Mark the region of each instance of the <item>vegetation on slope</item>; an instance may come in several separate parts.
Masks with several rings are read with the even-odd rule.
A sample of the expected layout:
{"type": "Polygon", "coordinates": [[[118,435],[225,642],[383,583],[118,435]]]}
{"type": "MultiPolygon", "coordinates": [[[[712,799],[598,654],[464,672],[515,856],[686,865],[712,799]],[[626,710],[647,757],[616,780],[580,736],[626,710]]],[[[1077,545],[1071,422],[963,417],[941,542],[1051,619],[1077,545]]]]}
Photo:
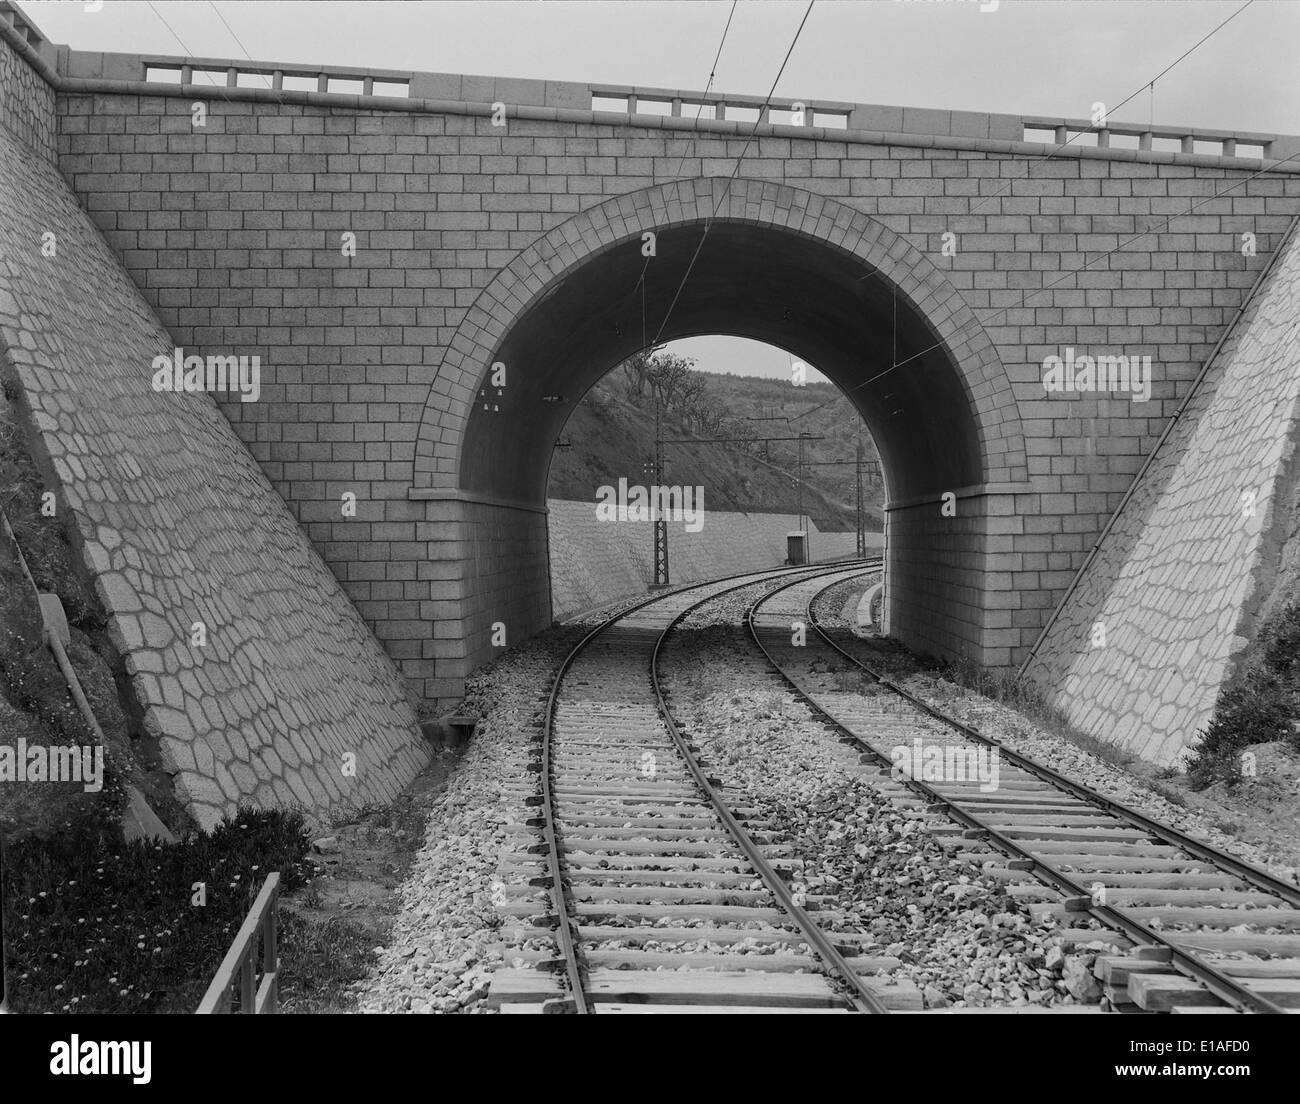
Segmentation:
{"type": "Polygon", "coordinates": [[[1232,787],[1242,780],[1258,776],[1258,753],[1250,750],[1253,746],[1281,741],[1295,752],[1300,752],[1300,664],[1300,602],[1292,601],[1264,622],[1250,652],[1231,680],[1221,689],[1212,719],[1189,762],[1188,775],[1194,787],[1201,790],[1218,782],[1232,787]]]}
{"type": "Polygon", "coordinates": [[[9,837],[60,830],[70,818],[107,804],[115,815],[124,801],[124,781],[139,787],[157,814],[174,830],[190,823],[172,795],[170,780],[160,769],[156,749],[145,735],[124,666],[107,633],[107,617],[70,542],[58,501],[52,516],[45,507],[47,486],[30,451],[19,418],[15,388],[10,382],[0,394],[0,505],[13,530],[13,541],[0,525],[0,743],[15,752],[22,747],[89,747],[98,740],[74,704],[65,681],[43,637],[41,612],[35,593],[22,568],[24,561],[38,590],[59,596],[71,630],[68,655],[105,738],[105,787],[100,793],[85,793],[80,783],[0,783],[0,832],[9,837]]]}
{"type": "MultiPolygon", "coordinates": [[[[629,483],[650,483],[648,464],[653,455],[656,390],[663,410],[662,432],[665,439],[696,438],[706,441],[665,445],[666,484],[703,485],[708,510],[796,514],[799,508],[798,441],[758,442],[757,437],[794,437],[802,431],[824,439],[805,442],[803,509],[822,532],[855,529],[855,447],[860,438],[867,461],[876,461],[875,450],[855,410],[833,385],[813,383],[797,388],[786,382],[752,377],[714,375],[691,370],[688,361],[662,355],[654,358],[640,387],[635,369],[617,368],[596,385],[574,409],[553,456],[548,494],[555,498],[594,502],[597,488],[627,477],[629,483]],[[654,363],[667,364],[678,379],[664,387],[655,387],[654,363]],[[713,438],[746,438],[738,441],[706,443],[713,438]]],[[[883,494],[877,466],[869,463],[863,484],[868,529],[880,531],[883,494]]]]}

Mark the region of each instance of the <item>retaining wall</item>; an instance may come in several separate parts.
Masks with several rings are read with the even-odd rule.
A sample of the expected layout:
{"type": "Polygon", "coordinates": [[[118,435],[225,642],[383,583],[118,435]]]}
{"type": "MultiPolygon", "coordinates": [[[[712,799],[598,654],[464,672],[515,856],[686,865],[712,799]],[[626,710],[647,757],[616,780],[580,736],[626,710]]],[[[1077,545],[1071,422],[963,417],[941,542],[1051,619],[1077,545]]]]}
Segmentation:
{"type": "MultiPolygon", "coordinates": [[[[616,600],[645,593],[654,578],[652,523],[598,520],[595,503],[550,499],[548,533],[550,555],[553,617],[557,620],[616,600]]],[[[787,534],[798,529],[795,515],[708,511],[699,533],[685,532],[681,522],[669,524],[669,567],[672,584],[692,582],[780,565],[787,557],[787,534]]],[[[855,532],[821,533],[811,522],[809,541],[812,556],[817,562],[852,557],[857,549],[855,532]]],[[[868,532],[869,549],[882,547],[883,534],[868,532]]]]}

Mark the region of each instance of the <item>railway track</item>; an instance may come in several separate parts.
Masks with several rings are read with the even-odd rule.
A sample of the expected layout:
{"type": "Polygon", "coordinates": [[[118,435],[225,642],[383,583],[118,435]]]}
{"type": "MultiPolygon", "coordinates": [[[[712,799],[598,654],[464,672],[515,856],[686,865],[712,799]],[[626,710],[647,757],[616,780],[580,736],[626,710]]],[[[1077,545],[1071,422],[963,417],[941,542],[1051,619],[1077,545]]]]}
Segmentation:
{"type": "Polygon", "coordinates": [[[656,665],[665,639],[686,616],[715,599],[774,579],[818,577],[827,570],[805,568],[732,577],[647,600],[598,626],[573,649],[557,673],[546,708],[544,730],[531,768],[540,775],[538,793],[529,799],[538,814],[519,828],[521,845],[501,870],[507,886],[498,905],[512,927],[503,933],[521,949],[493,978],[487,1002],[505,1012],[644,1013],[661,1012],[834,1013],[887,1011],[885,1000],[861,977],[879,968],[877,958],[858,953],[867,938],[833,931],[836,918],[791,887],[800,865],[778,835],[712,777],[666,706],[656,665]]]}
{"type": "Polygon", "coordinates": [[[1114,1008],[1133,1011],[1282,1013],[1300,1011],[1300,890],[1247,863],[1079,785],[933,708],[890,681],[858,652],[870,646],[845,634],[843,644],[817,620],[817,601],[839,583],[864,574],[861,566],[828,576],[788,580],[753,601],[746,615],[750,633],[781,679],[882,773],[881,788],[927,801],[927,811],[947,817],[951,825],[938,830],[951,848],[990,849],[1006,857],[1005,867],[1025,879],[1015,888],[1032,912],[1070,925],[1091,917],[1116,933],[1115,946],[1132,953],[1099,956],[1096,971],[1114,1008]],[[866,674],[877,691],[843,688],[845,671],[866,674]],[[796,622],[806,625],[806,643],[794,646],[791,629],[796,622]],[[987,767],[998,762],[995,787],[987,767]],[[973,771],[983,753],[984,775],[973,771]]]}

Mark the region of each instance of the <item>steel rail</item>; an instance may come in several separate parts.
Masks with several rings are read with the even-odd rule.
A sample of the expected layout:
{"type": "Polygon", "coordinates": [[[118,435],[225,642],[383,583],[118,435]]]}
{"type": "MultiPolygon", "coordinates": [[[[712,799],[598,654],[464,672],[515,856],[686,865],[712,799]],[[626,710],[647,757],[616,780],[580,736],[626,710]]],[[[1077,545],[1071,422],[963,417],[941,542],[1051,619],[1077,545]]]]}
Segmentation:
{"type": "MultiPolygon", "coordinates": [[[[718,816],[768,888],[797,925],[808,943],[822,960],[850,989],[853,1003],[858,1011],[868,1011],[875,1014],[889,1014],[888,1008],[863,982],[860,976],[845,960],[828,936],[796,901],[788,887],[747,831],[734,816],[715,785],[705,773],[673,717],[665,699],[658,669],[660,655],[667,638],[677,625],[698,608],[701,602],[677,615],[660,633],[651,656],[650,676],[661,717],[701,791],[706,795],[718,816]]],[[[710,596],[710,600],[753,584],[740,584],[710,596]]],[[[810,575],[815,578],[825,570],[810,575]]]]}
{"type": "MultiPolygon", "coordinates": [[[[572,665],[591,642],[620,620],[662,600],[695,590],[742,578],[752,581],[729,589],[736,589],[764,579],[778,578],[791,573],[816,574],[818,570],[828,570],[829,564],[816,569],[801,565],[792,567],[748,572],[688,585],[669,592],[654,594],[614,614],[585,634],[564,658],[552,682],[544,719],[540,762],[542,825],[552,908],[564,970],[570,986],[575,1014],[590,1014],[592,1010],[586,994],[585,968],[579,956],[575,940],[576,923],[568,898],[556,827],[558,821],[551,778],[551,756],[554,722],[563,678],[572,665]]],[[[709,598],[705,598],[693,605],[692,611],[709,598]]]]}
{"type": "MultiPolygon", "coordinates": [[[[1286,1014],[1286,1010],[1232,979],[1114,907],[1093,903],[1086,914],[1142,943],[1163,948],[1170,956],[1170,965],[1200,983],[1221,1000],[1243,1012],[1286,1014]]],[[[1074,896],[1091,900],[1091,894],[1065,874],[979,818],[958,807],[956,803],[922,781],[904,774],[897,779],[944,811],[949,818],[965,826],[969,832],[1019,860],[1022,867],[1043,881],[1074,896]]],[[[801,700],[845,739],[895,774],[892,762],[810,697],[775,659],[760,638],[754,618],[758,608],[792,586],[795,582],[773,589],[755,602],[746,614],[752,638],[778,674],[801,700]]],[[[837,583],[831,583],[817,592],[807,604],[805,615],[821,639],[830,647],[889,689],[933,716],[983,743],[1005,750],[1002,745],[931,708],[880,675],[832,641],[816,619],[812,606],[818,597],[837,583]]],[[[1020,758],[1011,752],[1013,762],[1020,758]]]]}

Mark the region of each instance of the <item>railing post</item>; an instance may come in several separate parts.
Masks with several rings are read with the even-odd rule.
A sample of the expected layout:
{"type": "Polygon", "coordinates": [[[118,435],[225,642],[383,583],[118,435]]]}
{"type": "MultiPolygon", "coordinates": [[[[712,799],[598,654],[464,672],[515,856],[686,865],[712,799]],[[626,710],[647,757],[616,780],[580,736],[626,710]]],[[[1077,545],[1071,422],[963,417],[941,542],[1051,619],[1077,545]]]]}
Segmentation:
{"type": "Polygon", "coordinates": [[[240,1013],[275,1012],[278,1008],[278,937],[277,916],[280,875],[278,871],[268,875],[196,1011],[200,1014],[227,1014],[232,1011],[233,991],[236,984],[240,987],[240,1013]],[[261,944],[261,984],[258,983],[258,940],[261,944]]]}
{"type": "Polygon", "coordinates": [[[241,963],[240,972],[241,1014],[254,1014],[256,1010],[256,986],[255,961],[251,945],[241,963]]]}
{"type": "Polygon", "coordinates": [[[263,1010],[269,1012],[278,1011],[278,982],[279,978],[277,918],[278,914],[278,880],[274,887],[266,917],[263,941],[263,976],[271,979],[266,1006],[263,1010]]]}

